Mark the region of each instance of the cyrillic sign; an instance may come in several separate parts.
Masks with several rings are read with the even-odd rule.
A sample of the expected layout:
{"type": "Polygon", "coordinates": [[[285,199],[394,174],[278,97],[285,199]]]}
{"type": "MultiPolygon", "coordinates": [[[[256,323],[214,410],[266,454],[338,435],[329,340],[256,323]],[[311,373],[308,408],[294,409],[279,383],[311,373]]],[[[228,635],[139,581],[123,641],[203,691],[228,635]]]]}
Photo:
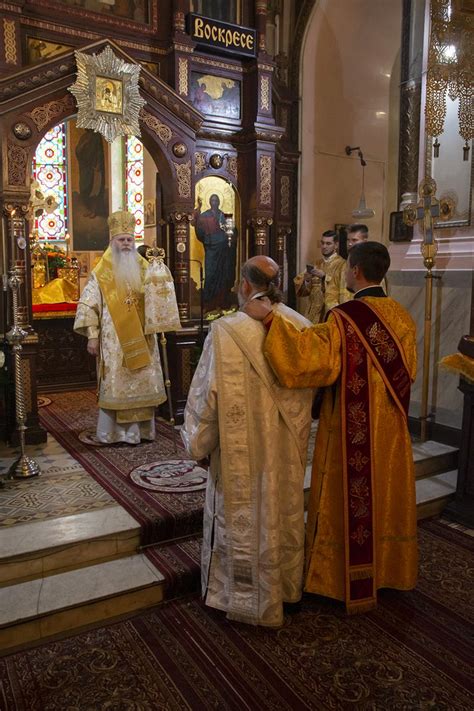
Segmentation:
{"type": "Polygon", "coordinates": [[[188,14],[188,31],[192,38],[196,43],[231,53],[254,57],[256,56],[256,30],[218,21],[192,13],[188,14]]]}

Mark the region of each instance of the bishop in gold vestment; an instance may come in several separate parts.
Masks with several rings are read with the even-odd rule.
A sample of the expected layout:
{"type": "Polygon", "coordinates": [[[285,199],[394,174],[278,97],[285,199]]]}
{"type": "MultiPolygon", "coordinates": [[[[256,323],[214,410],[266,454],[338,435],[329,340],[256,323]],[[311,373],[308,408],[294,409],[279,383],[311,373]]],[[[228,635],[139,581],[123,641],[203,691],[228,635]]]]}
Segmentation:
{"type": "MultiPolygon", "coordinates": [[[[279,386],[263,354],[265,328],[242,312],[214,321],[192,382],[185,411],[185,421],[181,434],[189,454],[198,460],[210,455],[210,466],[204,514],[202,561],[202,591],[206,604],[226,612],[229,619],[267,626],[280,626],[283,621],[283,602],[298,602],[302,593],[304,550],[304,478],[309,430],[312,390],[290,390],[279,386]]],[[[281,304],[275,304],[273,308],[299,327],[310,324],[301,315],[281,304]]],[[[266,257],[254,257],[249,263],[261,263],[278,273],[278,266],[266,257]]],[[[258,298],[258,283],[250,298],[258,298]]]]}
{"type": "Polygon", "coordinates": [[[164,328],[146,329],[147,314],[157,308],[153,302],[158,296],[152,295],[145,305],[144,285],[148,264],[136,251],[134,241],[134,216],[125,211],[118,211],[109,218],[111,233],[111,244],[92,273],[79,301],[74,327],[77,332],[87,337],[89,353],[98,356],[98,368],[99,414],[97,426],[97,439],[103,443],[124,442],[137,445],[142,439],[153,440],[155,436],[154,408],[166,400],[159,353],[155,333],[164,328]]]}
{"type": "MultiPolygon", "coordinates": [[[[413,457],[406,416],[410,382],[414,380],[416,371],[416,335],[413,320],[399,304],[386,296],[379,284],[383,276],[377,269],[370,280],[360,277],[367,254],[370,262],[372,246],[376,244],[375,252],[386,251],[386,269],[389,263],[388,253],[384,245],[368,242],[350,250],[346,273],[347,283],[355,292],[355,300],[334,309],[325,323],[300,331],[278,314],[264,318],[270,325],[265,345],[265,353],[281,384],[290,388],[325,387],[315,448],[306,539],[306,561],[305,590],[344,601],[350,612],[364,611],[376,605],[376,590],[385,587],[407,590],[415,587],[417,576],[416,503],[413,457]],[[360,279],[354,280],[354,271],[358,273],[360,279]],[[367,320],[359,319],[359,311],[367,320]]],[[[263,305],[247,310],[255,318],[262,318],[263,305]]]]}

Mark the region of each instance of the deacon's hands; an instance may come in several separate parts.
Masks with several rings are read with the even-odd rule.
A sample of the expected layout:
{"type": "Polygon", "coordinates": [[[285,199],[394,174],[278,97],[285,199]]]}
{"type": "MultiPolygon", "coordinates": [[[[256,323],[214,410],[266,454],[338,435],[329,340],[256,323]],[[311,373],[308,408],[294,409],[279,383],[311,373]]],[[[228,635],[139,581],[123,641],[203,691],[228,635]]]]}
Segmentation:
{"type": "Polygon", "coordinates": [[[266,297],[261,297],[263,298],[250,300],[244,305],[242,310],[248,315],[255,320],[259,321],[263,321],[266,316],[272,311],[271,301],[266,297]]]}
{"type": "Polygon", "coordinates": [[[325,277],[325,272],[319,269],[315,268],[314,267],[311,271],[311,275],[319,278],[322,279],[325,277]]]}
{"type": "Polygon", "coordinates": [[[99,339],[97,338],[92,338],[88,340],[87,346],[87,350],[90,355],[97,357],[99,354],[99,339]]]}

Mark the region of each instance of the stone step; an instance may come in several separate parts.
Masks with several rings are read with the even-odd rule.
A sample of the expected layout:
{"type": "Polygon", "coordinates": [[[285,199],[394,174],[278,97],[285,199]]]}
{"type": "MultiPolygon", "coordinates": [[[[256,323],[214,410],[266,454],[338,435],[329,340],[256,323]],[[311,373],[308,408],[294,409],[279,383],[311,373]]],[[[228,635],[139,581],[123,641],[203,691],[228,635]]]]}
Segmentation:
{"type": "Polygon", "coordinates": [[[120,505],[114,505],[99,510],[41,521],[36,521],[4,528],[1,533],[0,570],[0,587],[38,578],[130,555],[138,550],[140,535],[140,525],[120,505]]]}
{"type": "Polygon", "coordinates": [[[430,477],[417,480],[416,485],[417,516],[418,520],[431,517],[440,514],[446,506],[448,502],[454,498],[456,488],[458,473],[457,469],[438,474],[430,477]]]}
{"type": "Polygon", "coordinates": [[[412,445],[415,468],[415,475],[417,480],[432,476],[434,474],[451,471],[458,468],[458,457],[459,451],[457,448],[434,441],[429,440],[425,442],[420,442],[414,441],[412,445]]]}
{"type": "Polygon", "coordinates": [[[113,560],[0,588],[0,650],[8,652],[19,646],[142,609],[155,605],[163,600],[164,590],[164,577],[143,554],[137,554],[117,560],[113,560]]]}

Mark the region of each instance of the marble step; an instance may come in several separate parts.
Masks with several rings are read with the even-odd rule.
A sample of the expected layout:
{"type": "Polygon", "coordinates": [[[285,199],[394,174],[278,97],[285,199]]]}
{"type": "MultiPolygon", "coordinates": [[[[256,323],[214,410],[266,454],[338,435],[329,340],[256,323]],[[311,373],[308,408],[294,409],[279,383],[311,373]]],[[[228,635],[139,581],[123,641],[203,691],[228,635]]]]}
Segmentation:
{"type": "Polygon", "coordinates": [[[449,501],[453,499],[455,494],[458,474],[458,470],[456,469],[418,480],[417,479],[416,486],[417,516],[418,520],[431,517],[440,514],[444,509],[449,501]]]}
{"type": "Polygon", "coordinates": [[[162,602],[164,594],[164,577],[143,554],[137,554],[117,560],[113,560],[0,588],[0,650],[5,653],[23,645],[152,606],[162,602]]]}
{"type": "Polygon", "coordinates": [[[429,440],[425,442],[420,442],[414,441],[412,445],[416,479],[422,479],[438,473],[450,471],[458,468],[458,455],[459,451],[457,448],[434,441],[429,440]]]}
{"type": "Polygon", "coordinates": [[[140,524],[118,504],[103,509],[41,521],[36,521],[4,528],[1,533],[0,566],[0,587],[50,575],[129,555],[137,551],[140,538],[140,524]]]}

